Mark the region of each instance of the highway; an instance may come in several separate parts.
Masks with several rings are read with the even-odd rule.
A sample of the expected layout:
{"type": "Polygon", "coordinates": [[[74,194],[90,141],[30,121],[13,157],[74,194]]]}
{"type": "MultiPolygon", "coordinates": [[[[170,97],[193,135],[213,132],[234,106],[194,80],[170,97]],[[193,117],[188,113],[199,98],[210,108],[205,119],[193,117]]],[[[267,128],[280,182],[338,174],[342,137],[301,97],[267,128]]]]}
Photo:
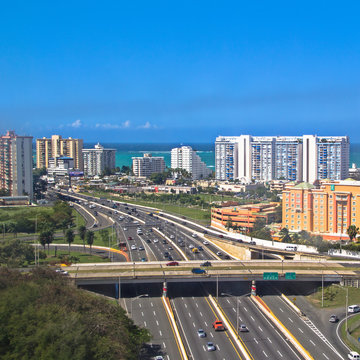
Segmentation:
{"type": "Polygon", "coordinates": [[[291,345],[262,313],[247,295],[250,291],[249,284],[239,283],[226,283],[221,285],[219,292],[219,304],[224,311],[228,319],[236,330],[237,322],[236,318],[238,310],[239,316],[238,325],[245,324],[249,332],[240,332],[240,337],[249,351],[255,359],[271,359],[275,360],[286,359],[303,359],[291,345]]]}
{"type": "MultiPolygon", "coordinates": [[[[300,316],[291,308],[285,303],[277,293],[273,286],[269,285],[264,282],[258,288],[258,294],[261,294],[262,298],[275,315],[294,336],[309,353],[317,360],[325,360],[346,359],[346,352],[342,349],[336,349],[331,341],[324,336],[324,335],[316,326],[313,328],[306,324],[300,316]]],[[[329,323],[329,327],[334,325],[329,323]]]]}
{"type": "Polygon", "coordinates": [[[215,332],[211,325],[216,319],[216,314],[207,299],[202,287],[191,284],[181,284],[171,288],[171,302],[179,324],[179,328],[185,339],[184,343],[188,350],[192,359],[227,359],[232,360],[239,359],[243,359],[239,353],[227,331],[215,332]],[[216,350],[211,352],[207,351],[206,344],[209,341],[214,343],[216,350]],[[198,329],[204,329],[207,335],[206,338],[200,338],[197,333],[198,329]]]}

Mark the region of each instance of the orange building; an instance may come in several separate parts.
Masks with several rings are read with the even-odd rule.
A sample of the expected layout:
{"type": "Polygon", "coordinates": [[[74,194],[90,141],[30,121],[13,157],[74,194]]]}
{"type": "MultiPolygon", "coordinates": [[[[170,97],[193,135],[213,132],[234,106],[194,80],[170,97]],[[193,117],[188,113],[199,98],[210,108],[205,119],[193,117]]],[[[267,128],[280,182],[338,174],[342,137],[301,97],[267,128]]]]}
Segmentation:
{"type": "Polygon", "coordinates": [[[318,189],[313,185],[308,183],[292,184],[287,184],[283,192],[283,226],[293,231],[299,231],[304,230],[316,234],[322,235],[324,239],[331,240],[348,239],[346,231],[351,224],[360,227],[360,181],[349,179],[348,180],[338,181],[322,180],[318,189]]]}
{"type": "Polygon", "coordinates": [[[257,218],[264,218],[267,224],[273,221],[275,216],[275,209],[278,205],[278,203],[261,203],[259,204],[253,204],[237,206],[232,206],[220,208],[211,208],[211,226],[216,227],[220,229],[225,230],[229,220],[230,220],[233,226],[235,225],[244,231],[251,231],[257,218]]]}

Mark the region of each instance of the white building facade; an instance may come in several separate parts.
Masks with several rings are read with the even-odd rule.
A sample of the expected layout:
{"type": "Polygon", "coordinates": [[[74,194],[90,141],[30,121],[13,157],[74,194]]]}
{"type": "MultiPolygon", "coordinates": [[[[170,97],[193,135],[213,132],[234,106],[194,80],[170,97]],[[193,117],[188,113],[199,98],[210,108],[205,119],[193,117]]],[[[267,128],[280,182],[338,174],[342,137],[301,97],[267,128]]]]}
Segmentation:
{"type": "Polygon", "coordinates": [[[190,173],[193,180],[203,179],[207,178],[211,173],[211,171],[201,159],[199,155],[189,146],[183,146],[179,148],[173,148],[171,151],[171,169],[183,169],[190,173]]]}
{"type": "Polygon", "coordinates": [[[215,144],[215,163],[217,180],[238,180],[242,182],[280,180],[313,182],[318,179],[329,179],[340,180],[348,177],[350,144],[348,136],[328,137],[319,137],[314,135],[294,136],[276,136],[255,137],[248,135],[243,135],[236,137],[217,137],[215,144]]]}
{"type": "Polygon", "coordinates": [[[82,149],[84,165],[84,175],[88,177],[88,176],[92,176],[101,175],[106,168],[111,170],[115,169],[115,161],[116,149],[107,149],[102,146],[98,143],[93,149],[82,149]]]}
{"type": "Polygon", "coordinates": [[[151,174],[156,173],[161,173],[165,171],[165,162],[163,157],[152,157],[152,155],[148,153],[147,153],[142,157],[133,157],[132,159],[133,165],[132,170],[135,176],[138,177],[149,177],[151,174]]]}

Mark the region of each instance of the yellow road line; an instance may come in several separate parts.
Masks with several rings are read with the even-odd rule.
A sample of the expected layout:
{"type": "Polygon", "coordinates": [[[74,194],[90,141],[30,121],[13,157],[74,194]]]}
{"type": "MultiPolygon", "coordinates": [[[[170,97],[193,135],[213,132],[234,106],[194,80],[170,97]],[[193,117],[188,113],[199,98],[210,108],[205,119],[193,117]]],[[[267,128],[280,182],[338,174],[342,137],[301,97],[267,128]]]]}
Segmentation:
{"type": "MultiPolygon", "coordinates": [[[[239,358],[239,359],[243,359],[239,353],[236,347],[233,342],[225,330],[225,334],[233,347],[239,358]]],[[[215,317],[215,318],[219,318],[218,317],[216,313],[209,302],[207,298],[205,296],[204,300],[205,299],[209,307],[213,313],[215,317]]]]}

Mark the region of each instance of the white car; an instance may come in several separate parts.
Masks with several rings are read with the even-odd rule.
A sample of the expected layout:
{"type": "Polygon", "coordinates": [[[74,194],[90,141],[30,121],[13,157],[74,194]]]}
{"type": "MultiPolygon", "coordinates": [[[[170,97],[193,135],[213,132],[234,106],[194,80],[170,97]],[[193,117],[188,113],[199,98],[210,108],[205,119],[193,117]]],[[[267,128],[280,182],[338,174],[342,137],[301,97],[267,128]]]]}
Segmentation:
{"type": "Polygon", "coordinates": [[[197,236],[196,232],[195,234],[194,232],[192,235],[193,238],[196,238],[197,236]]]}
{"type": "Polygon", "coordinates": [[[360,312],[360,308],[359,305],[352,305],[348,306],[348,312],[351,313],[355,313],[360,312]]]}
{"type": "Polygon", "coordinates": [[[216,349],[215,345],[211,342],[208,342],[206,348],[207,346],[207,351],[215,351],[216,349]]]}
{"type": "Polygon", "coordinates": [[[169,237],[170,239],[174,239],[176,237],[174,235],[170,235],[169,237]]]}
{"type": "Polygon", "coordinates": [[[159,241],[159,240],[155,238],[153,241],[154,243],[158,243],[159,241]]]}
{"type": "Polygon", "coordinates": [[[203,245],[208,245],[209,244],[208,241],[204,240],[206,241],[203,241],[203,245]]]}
{"type": "Polygon", "coordinates": [[[194,247],[191,243],[189,246],[189,249],[193,249],[194,247]]]}
{"type": "Polygon", "coordinates": [[[131,250],[137,250],[137,249],[136,245],[131,245],[131,250]]]}
{"type": "Polygon", "coordinates": [[[348,359],[353,360],[358,360],[360,359],[360,355],[356,352],[353,351],[348,354],[348,359]]]}
{"type": "Polygon", "coordinates": [[[125,227],[122,229],[125,231],[129,230],[125,227]]]}
{"type": "Polygon", "coordinates": [[[216,254],[217,256],[221,256],[222,254],[219,250],[216,254]]]}

